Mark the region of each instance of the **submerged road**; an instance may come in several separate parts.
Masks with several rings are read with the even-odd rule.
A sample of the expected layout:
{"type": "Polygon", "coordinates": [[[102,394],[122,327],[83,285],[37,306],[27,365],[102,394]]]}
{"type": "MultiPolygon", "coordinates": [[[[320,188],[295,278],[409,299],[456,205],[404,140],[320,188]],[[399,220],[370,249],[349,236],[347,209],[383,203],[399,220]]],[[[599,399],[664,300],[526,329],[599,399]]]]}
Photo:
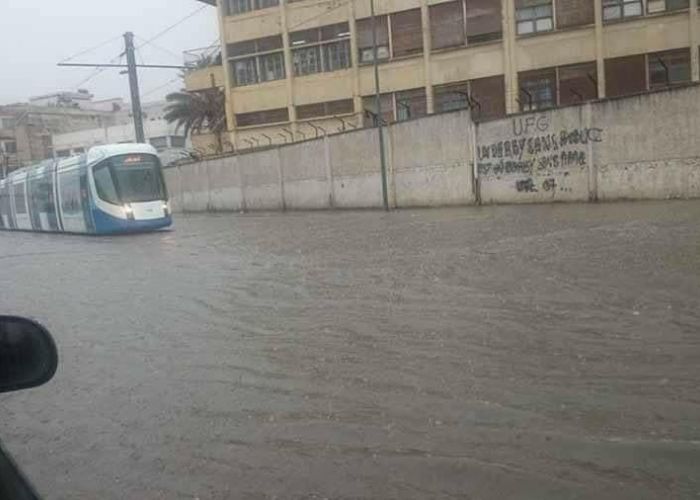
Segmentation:
{"type": "Polygon", "coordinates": [[[42,388],[0,396],[0,436],[46,499],[621,499],[698,498],[700,494],[700,202],[638,203],[492,207],[418,211],[178,216],[174,231],[137,236],[104,238],[0,232],[0,312],[30,315],[45,323],[57,338],[62,363],[54,380],[42,388]]]}

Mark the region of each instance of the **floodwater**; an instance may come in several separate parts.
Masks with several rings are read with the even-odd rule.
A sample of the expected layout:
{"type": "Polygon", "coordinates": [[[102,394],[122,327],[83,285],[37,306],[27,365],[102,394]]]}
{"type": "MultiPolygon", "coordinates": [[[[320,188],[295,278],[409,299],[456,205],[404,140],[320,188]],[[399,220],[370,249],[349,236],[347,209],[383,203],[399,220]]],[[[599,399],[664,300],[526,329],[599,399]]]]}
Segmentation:
{"type": "Polygon", "coordinates": [[[55,334],[62,359],[55,379],[42,388],[0,396],[0,437],[47,499],[646,499],[700,497],[700,202],[643,203],[492,207],[418,211],[179,216],[174,231],[138,236],[104,238],[0,232],[0,311],[37,317],[55,334]]]}

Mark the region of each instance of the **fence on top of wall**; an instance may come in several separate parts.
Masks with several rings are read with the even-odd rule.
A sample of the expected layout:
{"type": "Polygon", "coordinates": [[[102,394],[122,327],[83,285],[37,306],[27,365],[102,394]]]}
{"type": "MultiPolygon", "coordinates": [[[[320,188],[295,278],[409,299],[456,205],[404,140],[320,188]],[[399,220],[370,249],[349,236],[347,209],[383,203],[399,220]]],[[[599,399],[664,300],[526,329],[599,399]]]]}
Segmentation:
{"type": "MultiPolygon", "coordinates": [[[[529,203],[631,199],[700,198],[700,86],[691,86],[652,93],[518,115],[474,125],[467,110],[430,116],[386,127],[386,148],[390,205],[397,208],[506,203],[529,203]]],[[[174,211],[234,211],[354,208],[381,208],[382,198],[377,129],[364,129],[308,141],[239,155],[191,163],[165,169],[174,211]]]]}

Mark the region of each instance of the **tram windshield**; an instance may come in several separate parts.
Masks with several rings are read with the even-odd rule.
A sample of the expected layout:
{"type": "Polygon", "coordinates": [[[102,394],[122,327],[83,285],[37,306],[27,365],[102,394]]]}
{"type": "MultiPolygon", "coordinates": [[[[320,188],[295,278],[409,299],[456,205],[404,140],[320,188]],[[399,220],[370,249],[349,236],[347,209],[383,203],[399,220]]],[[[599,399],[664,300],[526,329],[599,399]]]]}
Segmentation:
{"type": "Polygon", "coordinates": [[[93,167],[93,175],[98,196],[106,202],[116,204],[153,201],[166,199],[165,189],[159,161],[156,156],[147,154],[130,154],[112,157],[93,167]]]}

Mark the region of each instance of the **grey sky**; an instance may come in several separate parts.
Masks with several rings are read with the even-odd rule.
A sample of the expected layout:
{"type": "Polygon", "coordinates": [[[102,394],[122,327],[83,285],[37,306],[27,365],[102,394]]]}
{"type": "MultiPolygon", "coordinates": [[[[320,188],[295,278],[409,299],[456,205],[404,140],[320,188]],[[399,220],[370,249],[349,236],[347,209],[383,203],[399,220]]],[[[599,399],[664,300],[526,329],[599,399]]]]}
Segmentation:
{"type": "MultiPolygon", "coordinates": [[[[194,0],[120,0],[111,2],[96,0],[0,0],[0,58],[2,65],[0,72],[0,104],[25,101],[28,97],[58,90],[76,90],[75,85],[95,71],[91,68],[60,68],[56,63],[83,50],[129,31],[133,31],[138,40],[144,41],[201,7],[206,8],[153,42],[163,49],[145,46],[140,51],[140,59],[149,64],[182,64],[182,50],[208,46],[216,41],[218,34],[215,8],[194,0]]],[[[128,81],[126,76],[119,75],[119,69],[108,69],[82,86],[95,94],[97,99],[116,97],[128,98],[128,81]]],[[[139,72],[143,101],[157,100],[169,92],[182,87],[181,80],[169,83],[166,87],[154,92],[150,91],[177,77],[177,70],[144,69],[139,72]]],[[[106,62],[123,51],[123,40],[119,38],[96,51],[78,57],[73,62],[106,62]]]]}

